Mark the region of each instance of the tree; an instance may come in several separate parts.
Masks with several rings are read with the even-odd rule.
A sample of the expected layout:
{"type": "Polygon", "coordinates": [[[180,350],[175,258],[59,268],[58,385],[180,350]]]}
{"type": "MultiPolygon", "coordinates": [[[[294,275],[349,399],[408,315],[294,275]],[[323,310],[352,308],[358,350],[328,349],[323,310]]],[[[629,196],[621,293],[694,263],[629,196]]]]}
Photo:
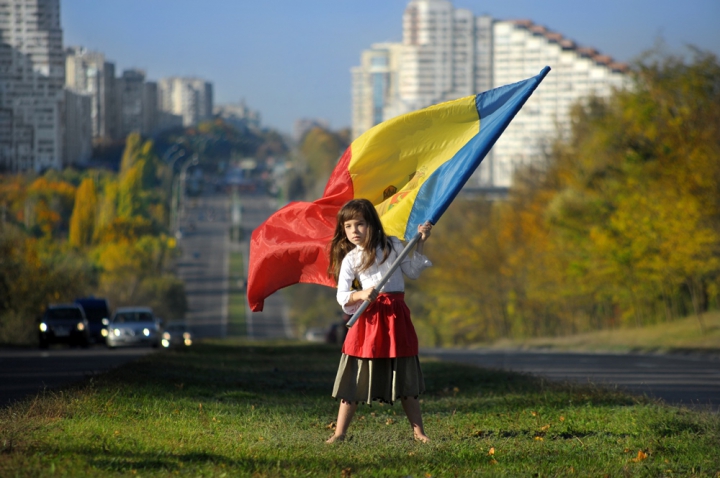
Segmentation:
{"type": "Polygon", "coordinates": [[[305,172],[304,177],[305,189],[312,195],[312,200],[321,196],[324,187],[332,171],[336,165],[341,155],[348,145],[344,137],[323,128],[314,127],[304,137],[300,146],[300,151],[305,163],[305,172]]]}
{"type": "Polygon", "coordinates": [[[143,146],[141,134],[134,132],[127,136],[124,150],[122,156],[120,166],[120,175],[121,179],[125,176],[130,169],[134,167],[137,161],[142,158],[142,152],[143,146]]]}
{"type": "Polygon", "coordinates": [[[58,232],[67,230],[69,219],[71,214],[75,196],[75,189],[72,184],[59,180],[50,180],[43,176],[33,181],[27,191],[24,216],[26,226],[30,229],[36,229],[38,234],[49,238],[58,232]]]}
{"type": "Polygon", "coordinates": [[[97,213],[97,198],[95,184],[92,178],[85,178],[80,185],[76,192],[74,207],[70,222],[69,241],[74,247],[81,248],[91,244],[93,238],[97,213]]]}
{"type": "Polygon", "coordinates": [[[114,179],[106,181],[101,199],[98,213],[97,224],[95,231],[96,236],[115,220],[117,213],[118,189],[118,183],[114,179]]]}
{"type": "Polygon", "coordinates": [[[570,137],[557,139],[544,165],[518,170],[508,199],[488,209],[476,200],[472,205],[453,204],[441,221],[428,251],[436,265],[419,284],[423,300],[416,313],[419,334],[437,345],[459,344],[504,336],[562,334],[623,325],[642,325],[694,312],[699,316],[712,305],[718,306],[720,285],[720,107],[720,65],[716,56],[695,50],[690,60],[657,53],[646,55],[635,66],[633,87],[616,93],[607,99],[589,98],[573,107],[570,137]]]}
{"type": "Polygon", "coordinates": [[[142,172],[145,161],[141,160],[127,170],[120,180],[118,191],[117,216],[123,218],[130,218],[136,215],[141,215],[144,209],[143,196],[142,172]]]}

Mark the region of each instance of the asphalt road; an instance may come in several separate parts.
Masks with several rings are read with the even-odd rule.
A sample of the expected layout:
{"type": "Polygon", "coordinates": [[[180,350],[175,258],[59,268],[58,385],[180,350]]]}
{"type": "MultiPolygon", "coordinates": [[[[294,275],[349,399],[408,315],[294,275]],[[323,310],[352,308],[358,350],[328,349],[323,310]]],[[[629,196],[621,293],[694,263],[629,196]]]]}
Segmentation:
{"type": "Polygon", "coordinates": [[[26,349],[0,350],[0,407],[4,407],[20,399],[60,386],[83,380],[121,365],[155,351],[156,349],[146,348],[108,349],[102,346],[85,349],[60,349],[38,350],[26,349]]]}
{"type": "Polygon", "coordinates": [[[195,337],[224,337],[227,332],[227,306],[229,287],[229,232],[230,220],[229,199],[226,194],[210,192],[197,197],[187,197],[181,210],[179,223],[182,236],[178,241],[183,255],[177,262],[177,276],[184,281],[189,310],[185,319],[195,337]]]}
{"type": "MultiPolygon", "coordinates": [[[[195,198],[187,197],[181,216],[180,225],[183,233],[179,243],[184,254],[177,264],[179,277],[184,281],[189,308],[185,319],[196,337],[225,337],[227,333],[229,277],[229,250],[239,250],[243,255],[246,269],[249,262],[249,241],[252,231],[277,209],[277,200],[262,193],[244,194],[239,198],[242,209],[241,224],[244,232],[243,241],[238,244],[231,242],[229,231],[231,223],[231,196],[227,193],[207,192],[195,198]]],[[[293,338],[294,334],[289,322],[287,306],[280,292],[266,299],[264,311],[256,314],[246,309],[247,337],[255,339],[293,338]]]]}
{"type": "MultiPolygon", "coordinates": [[[[294,338],[294,332],[290,325],[288,308],[280,290],[265,300],[263,312],[253,312],[246,308],[247,336],[253,339],[265,339],[294,338]]],[[[242,211],[242,224],[245,240],[242,246],[245,268],[249,263],[249,241],[252,231],[270,216],[277,208],[277,202],[274,198],[261,194],[255,195],[245,195],[241,197],[242,211]]]]}
{"type": "Polygon", "coordinates": [[[653,355],[647,354],[608,354],[554,353],[507,351],[435,349],[426,349],[421,352],[422,356],[490,368],[531,373],[555,380],[588,383],[620,388],[629,392],[661,399],[668,403],[696,408],[707,408],[720,411],[720,357],[714,356],[653,355]]]}

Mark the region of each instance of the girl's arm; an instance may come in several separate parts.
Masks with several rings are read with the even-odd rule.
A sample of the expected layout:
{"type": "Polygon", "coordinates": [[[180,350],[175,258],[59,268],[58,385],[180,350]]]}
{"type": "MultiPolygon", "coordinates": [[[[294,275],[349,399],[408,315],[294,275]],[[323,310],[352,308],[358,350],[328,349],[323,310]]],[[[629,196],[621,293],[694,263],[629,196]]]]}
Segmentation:
{"type": "Polygon", "coordinates": [[[421,237],[416,246],[416,251],[420,254],[422,254],[423,248],[425,243],[429,237],[431,233],[432,225],[430,222],[423,223],[425,224],[418,225],[418,230],[421,234],[421,237]]]}
{"type": "Polygon", "coordinates": [[[344,305],[348,306],[357,304],[363,301],[367,301],[371,302],[375,300],[378,296],[378,291],[373,288],[363,290],[359,291],[355,291],[350,294],[349,302],[344,305]]]}

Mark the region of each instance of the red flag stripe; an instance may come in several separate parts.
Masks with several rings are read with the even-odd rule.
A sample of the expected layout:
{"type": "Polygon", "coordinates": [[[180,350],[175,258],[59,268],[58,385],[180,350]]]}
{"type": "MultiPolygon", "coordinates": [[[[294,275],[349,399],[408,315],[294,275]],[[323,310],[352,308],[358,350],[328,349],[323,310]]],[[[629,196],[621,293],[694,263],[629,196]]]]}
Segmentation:
{"type": "Polygon", "coordinates": [[[311,203],[305,202],[293,202],[279,210],[253,231],[251,239],[247,297],[252,311],[262,311],[265,298],[281,288],[300,282],[321,284],[333,287],[337,284],[326,273],[329,262],[327,248],[334,233],[337,212],[345,203],[353,198],[353,186],[348,167],[352,156],[351,147],[348,147],[335,168],[326,186],[323,197],[311,203]]]}

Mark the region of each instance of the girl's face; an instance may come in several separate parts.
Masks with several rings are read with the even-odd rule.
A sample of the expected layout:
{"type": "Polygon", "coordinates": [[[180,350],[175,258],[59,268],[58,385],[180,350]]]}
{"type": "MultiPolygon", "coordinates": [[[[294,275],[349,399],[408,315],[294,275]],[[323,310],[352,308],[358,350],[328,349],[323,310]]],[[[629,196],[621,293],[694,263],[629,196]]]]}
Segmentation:
{"type": "Polygon", "coordinates": [[[367,222],[364,219],[360,218],[358,219],[351,219],[343,223],[345,233],[349,241],[356,246],[362,246],[365,242],[368,230],[367,222]]]}

